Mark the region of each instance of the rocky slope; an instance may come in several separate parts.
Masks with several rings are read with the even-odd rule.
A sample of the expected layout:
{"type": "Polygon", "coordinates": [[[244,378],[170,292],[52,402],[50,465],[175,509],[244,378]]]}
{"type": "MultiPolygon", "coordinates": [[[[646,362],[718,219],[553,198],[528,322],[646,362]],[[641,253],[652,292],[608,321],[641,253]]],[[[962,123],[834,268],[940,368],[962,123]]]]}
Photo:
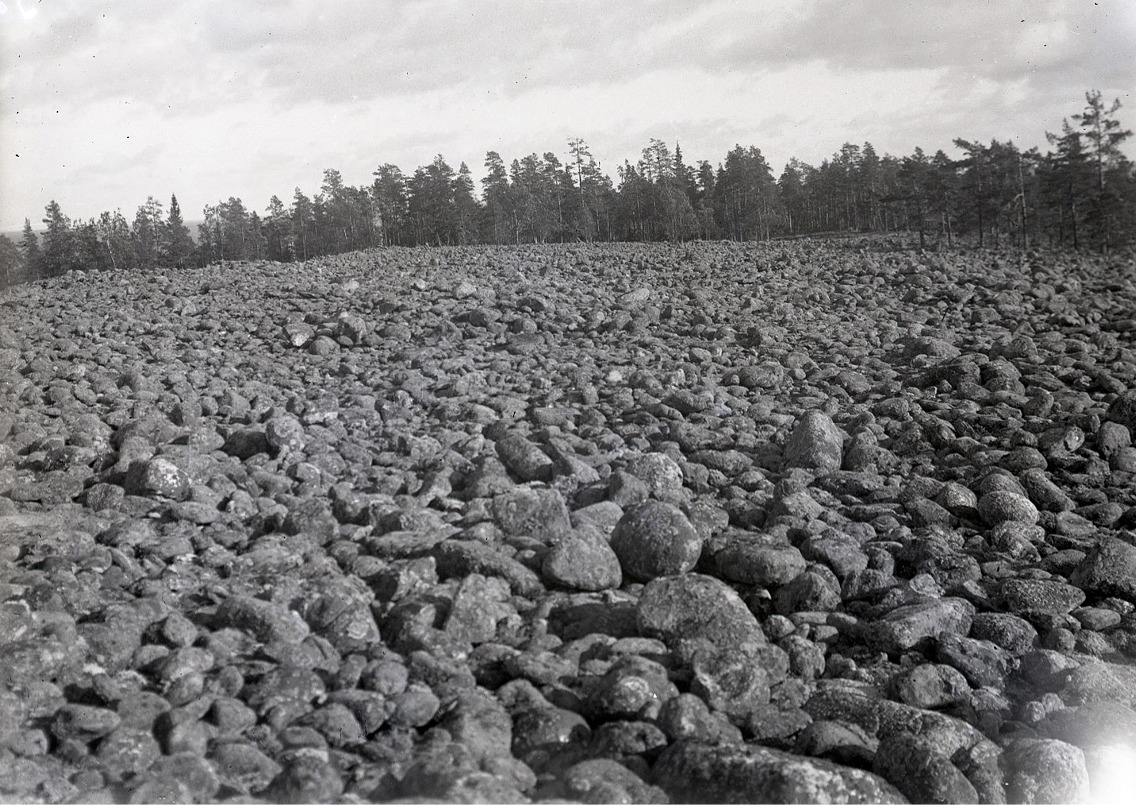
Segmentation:
{"type": "Polygon", "coordinates": [[[0,793],[7,799],[50,801],[532,801],[1063,801],[1106,790],[1115,760],[1136,747],[1136,271],[1132,260],[982,252],[923,255],[876,243],[804,244],[384,250],[293,265],[239,264],[175,273],[74,274],[0,295],[0,793]]]}

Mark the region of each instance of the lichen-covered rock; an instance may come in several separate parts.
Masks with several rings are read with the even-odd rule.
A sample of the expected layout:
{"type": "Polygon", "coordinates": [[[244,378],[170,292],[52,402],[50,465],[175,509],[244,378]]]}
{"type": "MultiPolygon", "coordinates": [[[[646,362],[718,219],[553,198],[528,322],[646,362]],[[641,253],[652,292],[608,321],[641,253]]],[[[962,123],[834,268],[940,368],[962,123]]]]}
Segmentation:
{"type": "Polygon", "coordinates": [[[840,470],[843,456],[843,436],[829,416],[822,411],[813,409],[805,412],[799,419],[786,443],[783,455],[782,469],[797,468],[816,470],[823,474],[834,472],[840,470]]]}
{"type": "Polygon", "coordinates": [[[624,573],[630,578],[641,581],[687,572],[695,566],[701,554],[703,539],[680,509],[671,504],[659,501],[647,501],[626,513],[616,526],[609,543],[618,557],[624,573]]]}
{"type": "Polygon", "coordinates": [[[652,580],[643,590],[637,606],[637,618],[640,631],[646,636],[659,637],[679,657],[687,661],[692,660],[699,651],[724,647],[763,646],[766,642],[765,635],[753,614],[734,590],[720,580],[700,574],[688,573],[652,580]]]}
{"type": "Polygon", "coordinates": [[[715,745],[681,740],[665,751],[654,766],[652,780],[675,801],[756,802],[854,802],[904,803],[906,799],[894,786],[875,774],[824,760],[753,745],[715,745]]]}

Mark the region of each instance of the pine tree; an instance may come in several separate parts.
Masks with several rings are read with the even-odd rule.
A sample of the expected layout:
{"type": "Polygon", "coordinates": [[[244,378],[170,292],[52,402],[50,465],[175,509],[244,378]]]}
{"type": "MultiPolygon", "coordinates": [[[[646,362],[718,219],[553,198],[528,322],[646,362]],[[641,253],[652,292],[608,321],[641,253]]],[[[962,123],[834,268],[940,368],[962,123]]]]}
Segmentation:
{"type": "Polygon", "coordinates": [[[1109,251],[1114,245],[1117,221],[1124,215],[1125,198],[1108,178],[1114,174],[1120,182],[1128,178],[1128,163],[1118,146],[1132,135],[1132,130],[1123,129],[1115,116],[1121,107],[1120,99],[1116,99],[1106,108],[1099,91],[1094,90],[1086,93],[1086,109],[1072,118],[1080,123],[1083,140],[1088,144],[1086,155],[1093,168],[1095,187],[1090,199],[1087,221],[1102,251],[1109,251]]]}
{"type": "Polygon", "coordinates": [[[23,261],[20,249],[11,239],[4,235],[0,235],[0,289],[24,280],[23,261]]]}
{"type": "Polygon", "coordinates": [[[189,266],[193,256],[194,244],[187,226],[185,225],[176,195],[172,194],[166,223],[163,231],[160,252],[160,260],[163,267],[178,268],[184,268],[189,266]]]}
{"type": "Polygon", "coordinates": [[[157,267],[160,263],[160,247],[164,237],[165,222],[161,203],[152,196],[148,196],[146,202],[138,208],[132,227],[132,235],[137,263],[140,267],[148,269],[157,267]]]}
{"type": "Polygon", "coordinates": [[[63,214],[59,204],[53,199],[45,208],[45,216],[42,222],[46,225],[42,253],[43,274],[48,277],[60,275],[74,268],[78,268],[71,229],[70,220],[63,214]]]}
{"type": "Polygon", "coordinates": [[[38,279],[44,275],[44,269],[43,256],[38,237],[32,227],[29,219],[25,219],[20,247],[22,252],[23,276],[25,280],[33,280],[38,279]]]}

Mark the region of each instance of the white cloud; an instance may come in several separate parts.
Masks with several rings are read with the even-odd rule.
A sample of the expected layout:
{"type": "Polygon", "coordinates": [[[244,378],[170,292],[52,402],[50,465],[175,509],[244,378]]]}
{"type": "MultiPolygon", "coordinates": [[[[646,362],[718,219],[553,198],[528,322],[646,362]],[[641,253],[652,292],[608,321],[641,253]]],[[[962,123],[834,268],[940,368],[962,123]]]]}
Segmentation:
{"type": "Polygon", "coordinates": [[[1128,0],[999,0],[950,0],[932,5],[918,0],[808,0],[804,2],[648,0],[477,0],[187,0],[173,5],[131,0],[99,5],[77,0],[38,3],[34,17],[0,16],[0,229],[41,217],[44,203],[55,197],[70,216],[84,218],[118,206],[129,212],[150,194],[165,199],[174,190],[190,216],[219,198],[237,195],[259,210],[273,193],[289,199],[295,185],[317,189],[323,168],[337,167],[352,184],[367,182],[379,162],[394,162],[409,172],[441,151],[454,166],[464,159],[478,174],[486,149],[498,150],[507,161],[533,151],[563,153],[568,136],[583,136],[611,174],[623,159],[635,159],[650,136],[681,141],[688,160],[720,160],[735,143],[759,145],[776,170],[792,155],[816,163],[846,142],[871,141],[881,153],[948,147],[953,137],[1014,139],[1025,146],[1044,144],[1043,132],[1081,109],[1084,90],[1096,87],[1132,107],[1136,14],[1128,0]]]}

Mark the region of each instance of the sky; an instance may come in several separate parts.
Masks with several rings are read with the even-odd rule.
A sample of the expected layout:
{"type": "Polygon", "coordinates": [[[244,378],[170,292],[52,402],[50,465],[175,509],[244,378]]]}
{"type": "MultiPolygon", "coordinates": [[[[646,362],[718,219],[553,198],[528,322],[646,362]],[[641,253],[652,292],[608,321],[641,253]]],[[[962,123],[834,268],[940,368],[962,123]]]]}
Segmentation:
{"type": "Polygon", "coordinates": [[[487,150],[497,150],[505,160],[551,151],[566,159],[568,138],[582,137],[609,176],[625,160],[636,161],[651,137],[680,144],[688,165],[704,158],[717,165],[736,144],[759,147],[777,175],[792,156],[816,166],[847,142],[871,142],[878,152],[901,156],[919,148],[952,152],[952,139],[1013,141],[1021,148],[1046,147],[1045,131],[1059,132],[1063,119],[1081,111],[1089,88],[1121,100],[1120,122],[1136,130],[1136,0],[452,0],[0,0],[0,231],[18,230],[27,216],[36,227],[53,198],[73,221],[120,208],[129,220],[150,194],[165,204],[175,192],[186,220],[200,219],[203,206],[235,196],[261,212],[275,193],[288,205],[296,188],[314,195],[327,168],[339,170],[347,184],[368,186],[378,165],[393,162],[408,174],[440,153],[455,170],[462,161],[480,179],[487,150]]]}

